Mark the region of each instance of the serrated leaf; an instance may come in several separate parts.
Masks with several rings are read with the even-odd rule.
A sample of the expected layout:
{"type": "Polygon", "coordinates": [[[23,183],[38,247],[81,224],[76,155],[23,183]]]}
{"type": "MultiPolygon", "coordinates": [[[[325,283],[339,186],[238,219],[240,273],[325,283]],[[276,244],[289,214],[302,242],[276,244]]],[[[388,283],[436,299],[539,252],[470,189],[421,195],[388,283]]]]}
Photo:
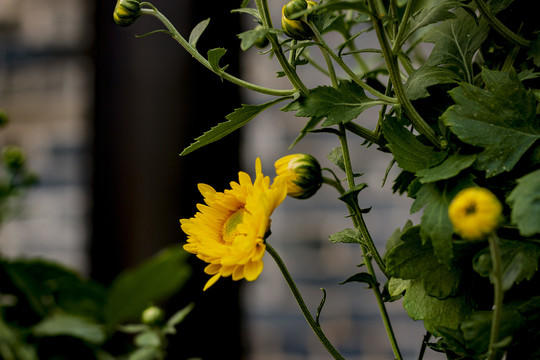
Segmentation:
{"type": "Polygon", "coordinates": [[[444,161],[438,165],[432,168],[419,170],[416,174],[418,176],[421,183],[429,183],[452,178],[459,174],[463,170],[471,166],[476,159],[477,155],[468,155],[452,154],[444,161]]]}
{"type": "Polygon", "coordinates": [[[387,267],[386,266],[387,273],[394,277],[409,280],[420,278],[428,295],[441,299],[455,295],[457,292],[460,281],[460,272],[454,267],[448,267],[440,263],[437,257],[433,252],[433,248],[429,242],[423,244],[420,234],[420,227],[416,226],[408,229],[401,237],[402,242],[390,250],[385,258],[387,267]]]}
{"type": "Polygon", "coordinates": [[[291,97],[281,97],[266,103],[258,105],[242,105],[242,107],[237,109],[232,113],[226,116],[227,121],[219,124],[209,130],[199,137],[196,138],[194,143],[184,149],[180,155],[183,156],[188,154],[202,147],[219,140],[245,125],[254,118],[261,112],[274,105],[291,97]]]}
{"type": "Polygon", "coordinates": [[[105,331],[103,326],[92,321],[92,320],[82,317],[69,314],[57,313],[45,318],[32,328],[32,333],[38,337],[61,336],[69,336],[77,338],[89,343],[96,344],[100,344],[104,342],[106,337],[105,331]]]}
{"type": "Polygon", "coordinates": [[[434,148],[423,144],[409,131],[402,126],[394,119],[388,119],[382,123],[382,130],[385,138],[388,142],[388,146],[399,166],[406,171],[413,172],[439,164],[447,155],[447,153],[435,151],[434,148]]]}
{"type": "Polygon", "coordinates": [[[443,327],[451,329],[457,329],[462,322],[467,316],[470,310],[470,306],[464,297],[460,296],[456,297],[449,297],[441,300],[431,296],[427,293],[423,287],[421,279],[411,280],[403,299],[403,305],[410,317],[415,320],[423,320],[425,328],[434,335],[438,336],[437,328],[443,327]]]}
{"type": "Polygon", "coordinates": [[[511,192],[507,199],[508,204],[511,206],[511,219],[513,224],[516,224],[520,232],[524,236],[530,236],[537,233],[540,233],[540,170],[537,170],[524,176],[517,180],[518,184],[511,192]]]}
{"type": "Polygon", "coordinates": [[[351,243],[362,244],[363,242],[361,233],[356,229],[347,228],[337,233],[330,235],[329,238],[330,242],[335,243],[351,243]]]}
{"type": "MultiPolygon", "coordinates": [[[[366,183],[363,183],[355,185],[355,187],[348,190],[342,194],[339,198],[341,200],[353,208],[359,208],[358,203],[358,196],[359,192],[368,186],[366,183]]],[[[359,211],[363,212],[362,209],[359,211]]]]}
{"type": "Polygon", "coordinates": [[[411,73],[405,85],[405,89],[407,96],[410,100],[416,100],[422,98],[428,97],[429,95],[427,88],[434,85],[448,83],[456,83],[460,81],[459,77],[455,73],[448,69],[434,66],[422,66],[411,73]]]}
{"type": "Polygon", "coordinates": [[[449,92],[456,104],[450,107],[441,117],[445,125],[465,143],[484,148],[477,158],[476,167],[481,170],[485,170],[488,178],[512,169],[522,156],[540,137],[540,125],[536,118],[536,102],[533,94],[525,89],[514,72],[507,73],[482,69],[482,76],[486,85],[485,89],[464,83],[449,92]]]}
{"type": "Polygon", "coordinates": [[[461,9],[455,11],[456,19],[448,20],[435,27],[425,34],[424,41],[436,44],[435,45],[425,64],[428,66],[447,66],[458,75],[463,81],[472,82],[472,64],[473,56],[487,37],[489,30],[489,25],[482,19],[479,26],[472,15],[461,9]]]}
{"type": "Polygon", "coordinates": [[[462,6],[462,4],[458,2],[454,1],[446,2],[439,3],[432,7],[422,8],[418,13],[414,14],[410,21],[410,25],[409,29],[404,37],[406,39],[412,34],[419,29],[428,25],[436,23],[442,21],[455,18],[455,15],[449,11],[449,10],[458,6],[462,6]]]}
{"type": "Polygon", "coordinates": [[[224,55],[227,51],[225,48],[213,48],[215,49],[211,49],[207,52],[208,60],[213,70],[217,72],[224,71],[225,71],[228,66],[229,65],[227,65],[222,68],[218,65],[220,60],[224,55]]]}
{"type": "Polygon", "coordinates": [[[414,202],[411,207],[411,214],[425,206],[421,220],[421,229],[420,233],[424,242],[430,240],[438,258],[443,264],[450,265],[453,256],[452,247],[452,241],[453,227],[448,216],[448,207],[451,201],[458,192],[464,188],[473,186],[474,184],[468,177],[454,181],[447,180],[440,183],[429,183],[422,186],[418,191],[414,202]]]}
{"type": "Polygon", "coordinates": [[[139,317],[141,313],[150,303],[158,301],[167,297],[178,291],[188,278],[191,272],[190,267],[186,261],[188,255],[175,246],[164,250],[135,268],[127,269],[115,278],[109,289],[103,315],[109,325],[115,325],[127,320],[139,317]]]}
{"type": "MultiPolygon", "coordinates": [[[[524,280],[531,280],[538,270],[540,255],[540,246],[531,242],[519,241],[515,241],[500,239],[499,244],[503,275],[502,278],[504,292],[508,290],[515,284],[519,283],[524,280]]],[[[485,248],[476,254],[473,260],[473,268],[478,274],[484,277],[488,277],[492,280],[491,276],[493,267],[489,248],[485,248]]]]}
{"type": "Polygon", "coordinates": [[[196,48],[196,45],[200,37],[203,33],[207,27],[210,21],[210,18],[207,19],[200,22],[193,28],[191,32],[188,40],[189,44],[196,48]]]}
{"type": "Polygon", "coordinates": [[[296,116],[303,117],[327,117],[322,126],[328,126],[338,124],[344,124],[356,118],[365,110],[372,106],[380,105],[381,101],[368,98],[361,87],[353,82],[348,80],[340,82],[337,89],[329,86],[321,86],[311,90],[308,96],[297,99],[295,106],[298,110],[296,116]]]}

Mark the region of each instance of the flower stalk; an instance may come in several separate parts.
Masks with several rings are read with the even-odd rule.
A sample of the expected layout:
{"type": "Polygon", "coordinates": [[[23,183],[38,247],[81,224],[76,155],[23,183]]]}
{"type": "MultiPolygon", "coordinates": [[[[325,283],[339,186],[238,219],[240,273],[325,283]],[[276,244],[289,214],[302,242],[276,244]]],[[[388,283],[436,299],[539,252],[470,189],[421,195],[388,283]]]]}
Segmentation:
{"type": "Polygon", "coordinates": [[[498,237],[493,232],[488,238],[492,264],[492,279],[494,290],[494,298],[493,313],[491,327],[490,340],[488,350],[487,360],[493,360],[497,358],[498,350],[497,343],[499,339],[499,333],[501,322],[503,306],[504,291],[502,281],[502,261],[498,241],[498,237]]]}

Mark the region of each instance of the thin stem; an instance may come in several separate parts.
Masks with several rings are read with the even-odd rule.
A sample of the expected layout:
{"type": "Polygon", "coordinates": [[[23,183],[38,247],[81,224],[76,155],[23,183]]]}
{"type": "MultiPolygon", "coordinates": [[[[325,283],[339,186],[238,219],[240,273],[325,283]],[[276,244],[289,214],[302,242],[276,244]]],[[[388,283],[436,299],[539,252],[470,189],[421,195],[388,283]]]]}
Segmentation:
{"type": "Polygon", "coordinates": [[[278,96],[290,96],[298,91],[295,89],[282,90],[269,88],[257,85],[236,77],[224,71],[213,68],[207,59],[202,56],[195,47],[194,47],[186,41],[170,21],[151,4],[144,2],[140,4],[152,7],[150,8],[142,8],[140,13],[153,16],[160,20],[167,29],[172,37],[187,51],[198,61],[207,68],[219,76],[223,79],[242,87],[264,94],[278,96]]]}
{"type": "Polygon", "coordinates": [[[531,47],[531,41],[525,39],[515,33],[505,26],[490,10],[486,3],[482,0],[475,0],[478,7],[479,12],[483,15],[490,24],[497,32],[508,40],[516,45],[523,47],[531,47]]]}
{"type": "Polygon", "coordinates": [[[408,1],[405,8],[400,24],[399,23],[397,34],[394,39],[394,43],[392,48],[392,52],[395,53],[400,50],[402,45],[405,40],[403,37],[408,25],[408,20],[411,14],[412,5],[414,1],[408,1]]]}
{"type": "Polygon", "coordinates": [[[266,243],[266,250],[273,258],[284,277],[304,316],[312,329],[323,345],[334,359],[344,360],[344,357],[338,352],[327,338],[320,326],[313,317],[307,307],[303,298],[283,261],[277,252],[270,244],[266,243]]]}
{"type": "Polygon", "coordinates": [[[418,360],[422,360],[424,357],[425,351],[427,347],[427,344],[432,335],[431,334],[428,330],[423,338],[422,343],[419,354],[418,359],[418,360]]]}
{"type": "MultiPolygon", "coordinates": [[[[440,149],[441,147],[440,143],[433,129],[427,124],[416,110],[406,95],[400,76],[399,68],[397,64],[397,57],[390,47],[380,18],[377,15],[373,14],[371,16],[381,47],[387,66],[391,82],[392,82],[398,101],[402,106],[404,111],[416,130],[428,138],[430,142],[440,149]]],[[[374,0],[369,0],[370,8],[375,9],[377,5],[374,2],[374,0]]]]}
{"type": "Polygon", "coordinates": [[[495,359],[498,352],[497,345],[503,308],[503,303],[504,291],[502,283],[502,263],[497,235],[491,234],[488,239],[493,268],[492,269],[492,278],[494,289],[494,305],[491,328],[490,340],[488,350],[488,355],[487,360],[491,360],[495,359]]]}
{"type": "Polygon", "coordinates": [[[345,128],[349,131],[373,143],[378,144],[379,139],[378,135],[374,132],[367,129],[351,121],[346,124],[345,123],[345,128]]]}

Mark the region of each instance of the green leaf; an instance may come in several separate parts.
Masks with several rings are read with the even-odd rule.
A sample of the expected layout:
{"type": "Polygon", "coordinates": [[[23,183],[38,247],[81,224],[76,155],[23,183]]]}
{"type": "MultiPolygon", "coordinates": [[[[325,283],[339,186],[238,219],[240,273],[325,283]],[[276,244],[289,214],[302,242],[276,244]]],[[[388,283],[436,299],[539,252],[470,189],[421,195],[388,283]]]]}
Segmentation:
{"type": "Polygon", "coordinates": [[[331,0],[324,2],[317,7],[317,12],[334,12],[340,10],[355,10],[361,13],[367,14],[371,13],[368,7],[366,6],[365,1],[359,0],[331,0]]]}
{"type": "Polygon", "coordinates": [[[418,190],[416,199],[411,207],[411,214],[425,207],[421,220],[421,229],[420,233],[425,243],[430,239],[436,255],[443,264],[450,265],[453,256],[452,247],[452,241],[453,227],[448,216],[448,207],[451,201],[458,192],[464,188],[473,186],[474,184],[468,177],[463,179],[456,179],[456,181],[447,180],[440,183],[429,183],[424,185],[418,190]]]}
{"type": "Polygon", "coordinates": [[[408,99],[413,100],[428,97],[429,95],[427,88],[434,85],[446,83],[457,83],[460,79],[455,73],[448,69],[434,66],[422,66],[411,73],[405,85],[405,89],[408,99]]]}
{"type": "Polygon", "coordinates": [[[343,152],[341,147],[337,147],[332,149],[332,151],[328,154],[327,158],[340,168],[343,171],[345,171],[345,167],[344,163],[343,152]]]}
{"type": "Polygon", "coordinates": [[[415,226],[408,229],[401,237],[402,242],[390,250],[385,258],[387,267],[387,273],[394,277],[409,280],[420,278],[428,295],[441,299],[456,295],[460,281],[460,272],[454,267],[449,267],[440,263],[430,243],[423,244],[421,239],[419,226],[415,226]]]}
{"type": "Polygon", "coordinates": [[[378,286],[378,285],[375,279],[371,274],[362,272],[363,273],[358,273],[350,277],[344,281],[339,283],[340,284],[345,284],[351,282],[359,282],[368,284],[368,288],[372,288],[378,286]]]}
{"type": "Polygon", "coordinates": [[[508,204],[512,207],[511,216],[512,223],[516,224],[520,232],[524,236],[530,236],[540,232],[540,170],[537,170],[524,176],[517,180],[518,184],[511,192],[507,199],[508,204]]]}
{"type": "Polygon", "coordinates": [[[423,8],[418,12],[414,14],[410,21],[410,26],[404,38],[406,39],[410,37],[413,33],[423,27],[442,21],[455,18],[456,16],[448,10],[462,5],[461,3],[454,1],[450,1],[448,2],[442,2],[435,5],[431,7],[423,8]]]}
{"type": "Polygon", "coordinates": [[[483,19],[478,26],[473,16],[461,9],[455,11],[456,18],[451,20],[446,21],[427,32],[424,41],[436,44],[425,64],[427,66],[447,66],[465,81],[472,82],[473,75],[472,70],[472,60],[474,55],[486,38],[489,31],[489,26],[483,19]]]}
{"type": "Polygon", "coordinates": [[[540,126],[536,116],[536,102],[533,94],[525,89],[514,72],[507,73],[483,69],[482,76],[486,85],[485,89],[481,89],[472,85],[464,83],[449,92],[457,104],[450,107],[441,117],[444,123],[464,142],[485,149],[477,157],[476,168],[486,171],[486,176],[490,177],[512,169],[522,156],[540,136],[540,126]]]}
{"type": "Polygon", "coordinates": [[[470,305],[463,296],[449,297],[441,300],[429,295],[424,288],[421,279],[411,280],[403,299],[403,305],[410,317],[415,320],[423,320],[426,329],[436,336],[438,336],[438,332],[437,328],[442,327],[453,329],[457,329],[462,322],[467,316],[470,310],[470,305]]]}
{"type": "Polygon", "coordinates": [[[333,243],[351,243],[362,244],[364,243],[362,239],[361,233],[356,229],[347,228],[337,233],[330,235],[329,240],[333,243]]]}
{"type": "Polygon", "coordinates": [[[540,67],[540,32],[536,37],[531,43],[531,46],[527,54],[529,59],[532,58],[535,65],[539,67],[540,67]]]}
{"type": "Polygon", "coordinates": [[[439,164],[447,156],[447,152],[438,152],[432,147],[423,144],[409,131],[402,126],[394,119],[388,119],[382,123],[382,130],[385,138],[388,142],[388,146],[399,166],[403,169],[410,172],[414,172],[439,164]]]}
{"type": "MultiPolygon", "coordinates": [[[[540,246],[531,242],[506,240],[500,239],[499,245],[501,255],[503,274],[503,287],[504,291],[509,290],[515,284],[517,284],[524,280],[531,280],[538,270],[538,265],[540,257],[540,246]]],[[[482,276],[491,278],[491,273],[493,267],[489,248],[485,248],[476,254],[473,260],[473,267],[476,272],[482,276]]]]}
{"type": "Polygon", "coordinates": [[[296,100],[296,106],[298,110],[296,116],[303,117],[327,117],[322,126],[328,126],[338,124],[344,124],[356,118],[365,110],[372,106],[382,103],[377,100],[373,100],[367,97],[361,87],[352,81],[341,81],[337,89],[329,86],[321,86],[314,89],[305,97],[300,98],[296,100]]]}
{"type": "MultiPolygon", "coordinates": [[[[260,14],[258,10],[254,8],[246,7],[242,6],[241,8],[231,10],[231,13],[244,13],[252,15],[254,17],[260,22],[262,21],[260,14]]],[[[246,1],[249,2],[249,0],[246,1]]]]}
{"type": "Polygon", "coordinates": [[[476,155],[468,155],[452,154],[444,161],[438,165],[432,168],[419,170],[416,174],[418,176],[421,183],[426,183],[449,179],[454,177],[460,173],[463,170],[469,167],[473,164],[477,157],[476,155]]]}
{"type": "Polygon", "coordinates": [[[181,309],[172,315],[167,322],[163,329],[163,332],[167,334],[174,334],[177,332],[176,331],[175,327],[185,319],[187,315],[191,312],[194,307],[194,303],[192,303],[181,309]]]}
{"type": "Polygon", "coordinates": [[[322,120],[322,117],[312,117],[306,124],[297,137],[289,147],[289,149],[290,149],[296,145],[300,140],[304,138],[306,134],[313,130],[322,120]]]}
{"type": "Polygon", "coordinates": [[[207,19],[202,21],[197,24],[193,29],[190,34],[188,42],[191,45],[195,48],[198,41],[200,37],[203,33],[207,27],[210,21],[210,18],[207,19]]]}
{"type": "Polygon", "coordinates": [[[241,49],[245,51],[249,49],[257,42],[265,38],[267,34],[272,33],[278,33],[279,31],[275,29],[266,29],[262,27],[258,27],[244,32],[237,35],[241,40],[241,49]]]}
{"type": "Polygon", "coordinates": [[[226,116],[227,121],[217,125],[194,140],[196,141],[182,151],[181,156],[186,155],[202,147],[221,139],[227,135],[240,128],[256,117],[259,113],[276,104],[291,97],[281,97],[266,103],[258,105],[242,105],[242,108],[237,109],[232,113],[226,116]]]}
{"type": "Polygon", "coordinates": [[[110,325],[115,325],[130,319],[138,318],[143,310],[151,303],[164,299],[178,291],[189,277],[191,270],[187,262],[188,254],[176,246],[164,250],[135,268],[126,270],[115,278],[108,291],[107,300],[104,310],[105,321],[110,325]]]}
{"type": "Polygon", "coordinates": [[[208,56],[208,60],[211,66],[214,71],[219,72],[225,71],[228,66],[229,65],[227,65],[222,68],[219,66],[219,62],[222,57],[223,57],[227,50],[224,48],[213,48],[215,49],[210,49],[207,54],[208,56]]]}
{"type": "Polygon", "coordinates": [[[359,208],[358,203],[358,196],[359,192],[368,186],[366,183],[360,183],[362,184],[357,184],[355,187],[350,189],[342,194],[339,198],[339,199],[343,201],[354,209],[355,208],[359,208]]]}
{"type": "Polygon", "coordinates": [[[93,344],[100,344],[105,341],[106,335],[103,326],[94,322],[89,319],[69,314],[57,313],[45,318],[32,328],[32,333],[38,337],[61,336],[71,336],[93,344]]]}

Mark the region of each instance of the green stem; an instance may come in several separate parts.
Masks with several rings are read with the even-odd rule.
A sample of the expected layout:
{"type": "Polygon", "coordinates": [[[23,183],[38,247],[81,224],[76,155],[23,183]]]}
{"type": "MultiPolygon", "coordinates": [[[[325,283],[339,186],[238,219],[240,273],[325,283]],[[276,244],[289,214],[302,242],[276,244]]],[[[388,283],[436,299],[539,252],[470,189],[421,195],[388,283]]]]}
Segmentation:
{"type": "Polygon", "coordinates": [[[344,360],[344,358],[334,347],[328,339],[315,319],[314,319],[306,305],[304,300],[289,272],[287,268],[279,255],[270,244],[266,243],[266,250],[273,258],[284,277],[303,314],[312,329],[323,345],[334,359],[344,360]]]}
{"type": "MultiPolygon", "coordinates": [[[[378,252],[375,246],[364,221],[362,214],[356,202],[353,209],[348,205],[351,217],[356,228],[361,232],[365,245],[361,243],[361,247],[364,257],[364,263],[369,273],[377,284],[376,275],[370,258],[373,258],[387,278],[385,265],[378,252]]],[[[383,300],[379,287],[375,285],[373,290],[379,309],[394,355],[397,360],[402,360],[402,356],[383,300]]],[[[345,126],[340,123],[340,140],[342,148],[344,164],[349,188],[351,189],[355,187],[354,178],[346,136],[345,126]]]]}
{"type": "Polygon", "coordinates": [[[316,27],[313,23],[309,22],[309,25],[314,34],[315,39],[324,49],[341,68],[350,76],[353,81],[365,90],[382,100],[390,104],[396,104],[396,99],[385,95],[381,93],[365,83],[357,74],[348,67],[344,62],[328,45],[324,40],[316,27]]]}
{"type": "Polygon", "coordinates": [[[349,131],[373,143],[378,144],[379,138],[376,133],[365,128],[351,121],[345,124],[345,128],[349,131]]]}
{"type": "Polygon", "coordinates": [[[406,5],[405,9],[398,28],[397,34],[394,39],[394,43],[392,48],[392,52],[395,53],[400,50],[405,40],[403,37],[407,28],[408,24],[408,20],[411,14],[412,5],[414,1],[408,1],[406,5]]]}
{"type": "MultiPolygon", "coordinates": [[[[271,33],[267,36],[271,45],[275,56],[292,85],[304,96],[308,94],[309,90],[303,83],[294,69],[288,61],[284,53],[282,47],[279,45],[276,34],[271,33]]],[[[255,0],[255,3],[261,17],[263,27],[266,29],[272,29],[273,27],[268,6],[267,0],[255,0]]]]}
{"type": "Polygon", "coordinates": [[[269,88],[261,86],[251,83],[218,69],[214,69],[208,60],[201,55],[195,47],[194,47],[187,41],[182,36],[170,21],[151,4],[144,2],[140,4],[148,6],[151,8],[142,8],[140,13],[153,16],[160,20],[165,26],[172,37],[187,51],[198,61],[207,68],[219,76],[223,79],[242,87],[264,94],[278,96],[290,96],[298,91],[295,89],[282,90],[269,88]]]}
{"type": "Polygon", "coordinates": [[[489,237],[489,245],[493,267],[492,278],[494,289],[494,305],[491,328],[490,341],[489,343],[487,360],[492,360],[496,358],[498,352],[497,345],[503,308],[504,289],[502,283],[502,263],[497,235],[491,234],[489,237]]]}
{"type": "MultiPolygon", "coordinates": [[[[442,148],[434,130],[427,124],[416,110],[406,95],[403,85],[400,78],[400,72],[397,63],[397,57],[389,46],[381,19],[376,15],[372,13],[371,17],[387,66],[390,78],[399,103],[402,105],[405,113],[417,131],[424,135],[429,141],[437,147],[442,148]]],[[[371,8],[373,9],[377,6],[374,2],[374,0],[368,0],[371,8]]]]}
{"type": "Polygon", "coordinates": [[[486,3],[482,0],[475,0],[479,11],[486,19],[490,23],[491,27],[495,29],[498,33],[516,45],[523,47],[530,47],[532,42],[521,37],[512,31],[503,24],[490,10],[486,3]]]}

